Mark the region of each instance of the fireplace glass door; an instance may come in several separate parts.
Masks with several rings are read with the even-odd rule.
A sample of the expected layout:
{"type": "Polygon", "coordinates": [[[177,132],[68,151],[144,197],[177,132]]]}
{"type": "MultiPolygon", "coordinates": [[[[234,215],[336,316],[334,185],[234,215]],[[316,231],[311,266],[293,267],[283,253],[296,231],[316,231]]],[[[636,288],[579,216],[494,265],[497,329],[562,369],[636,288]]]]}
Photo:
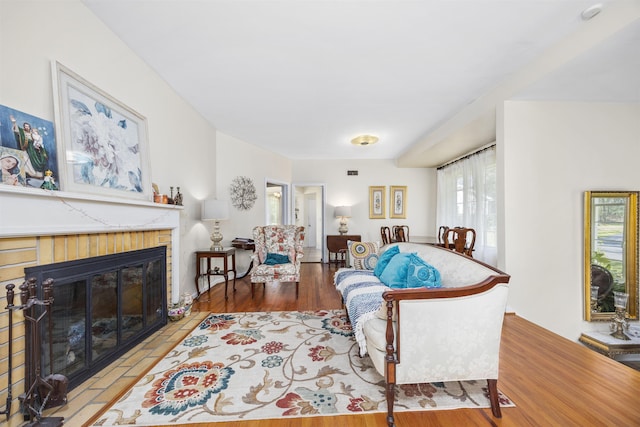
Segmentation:
{"type": "Polygon", "coordinates": [[[53,373],[65,375],[69,380],[69,389],[77,385],[106,366],[146,337],[166,324],[166,247],[148,249],[76,261],[48,265],[26,270],[26,278],[36,277],[38,284],[49,278],[54,279],[52,313],[50,321],[44,322],[40,333],[43,340],[41,368],[44,375],[53,373]]]}

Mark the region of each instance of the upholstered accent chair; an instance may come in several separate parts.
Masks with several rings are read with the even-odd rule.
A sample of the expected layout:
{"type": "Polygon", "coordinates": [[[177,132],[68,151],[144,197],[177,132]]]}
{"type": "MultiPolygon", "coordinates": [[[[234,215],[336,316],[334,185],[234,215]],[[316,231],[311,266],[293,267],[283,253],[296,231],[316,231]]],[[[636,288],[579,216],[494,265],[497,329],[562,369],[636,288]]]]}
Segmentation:
{"type": "Polygon", "coordinates": [[[303,255],[304,228],[293,225],[269,225],[253,227],[253,239],[255,243],[255,249],[252,256],[251,285],[252,299],[254,295],[254,287],[256,283],[263,283],[263,288],[267,282],[296,282],[296,299],[299,295],[300,266],[303,255]]]}

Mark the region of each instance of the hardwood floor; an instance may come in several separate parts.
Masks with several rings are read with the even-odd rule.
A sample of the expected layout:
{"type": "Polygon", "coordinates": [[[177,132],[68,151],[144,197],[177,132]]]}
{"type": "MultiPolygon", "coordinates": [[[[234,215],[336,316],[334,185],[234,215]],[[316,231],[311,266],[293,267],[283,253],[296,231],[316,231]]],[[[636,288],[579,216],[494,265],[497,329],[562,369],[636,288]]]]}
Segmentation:
{"type": "MultiPolygon", "coordinates": [[[[501,351],[501,362],[498,388],[516,403],[516,408],[502,408],[502,419],[493,418],[490,409],[468,409],[448,411],[401,412],[395,414],[397,426],[640,426],[640,372],[605,357],[577,343],[558,336],[515,315],[506,315],[504,324],[501,351]]],[[[341,300],[333,284],[333,275],[336,269],[323,264],[303,264],[299,299],[295,299],[295,284],[268,284],[265,290],[256,286],[255,298],[251,299],[249,277],[236,283],[237,291],[225,301],[222,286],[216,286],[210,292],[209,302],[196,302],[194,310],[218,312],[269,311],[307,310],[341,308],[341,300]]],[[[319,426],[333,427],[338,426],[386,426],[385,413],[374,414],[333,417],[318,417],[288,420],[243,421],[227,424],[254,427],[319,426]]]]}

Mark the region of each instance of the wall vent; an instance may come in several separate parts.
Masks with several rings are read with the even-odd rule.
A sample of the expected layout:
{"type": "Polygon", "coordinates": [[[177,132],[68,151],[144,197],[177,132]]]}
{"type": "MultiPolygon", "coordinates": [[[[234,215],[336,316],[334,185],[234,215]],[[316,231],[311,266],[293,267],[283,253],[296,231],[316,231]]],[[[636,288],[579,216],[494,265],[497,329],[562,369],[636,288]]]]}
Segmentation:
{"type": "Polygon", "coordinates": [[[348,170],[347,173],[348,176],[356,176],[358,175],[358,171],[356,170],[348,170]]]}

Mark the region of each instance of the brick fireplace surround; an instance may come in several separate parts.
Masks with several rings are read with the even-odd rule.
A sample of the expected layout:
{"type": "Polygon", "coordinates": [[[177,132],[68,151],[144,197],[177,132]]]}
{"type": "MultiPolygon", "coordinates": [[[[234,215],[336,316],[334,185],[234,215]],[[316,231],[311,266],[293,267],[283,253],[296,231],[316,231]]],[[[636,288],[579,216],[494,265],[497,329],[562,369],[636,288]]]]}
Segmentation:
{"type": "MultiPolygon", "coordinates": [[[[17,287],[24,281],[24,268],[47,264],[167,245],[167,295],[170,301],[177,301],[179,297],[179,286],[172,286],[172,277],[179,277],[179,257],[171,254],[179,254],[179,220],[182,207],[135,200],[115,199],[100,196],[4,186],[0,186],[0,395],[3,404],[8,390],[8,313],[6,309],[5,284],[14,283],[17,287]]],[[[15,313],[13,327],[13,397],[24,391],[24,324],[21,314],[15,313]]]]}

